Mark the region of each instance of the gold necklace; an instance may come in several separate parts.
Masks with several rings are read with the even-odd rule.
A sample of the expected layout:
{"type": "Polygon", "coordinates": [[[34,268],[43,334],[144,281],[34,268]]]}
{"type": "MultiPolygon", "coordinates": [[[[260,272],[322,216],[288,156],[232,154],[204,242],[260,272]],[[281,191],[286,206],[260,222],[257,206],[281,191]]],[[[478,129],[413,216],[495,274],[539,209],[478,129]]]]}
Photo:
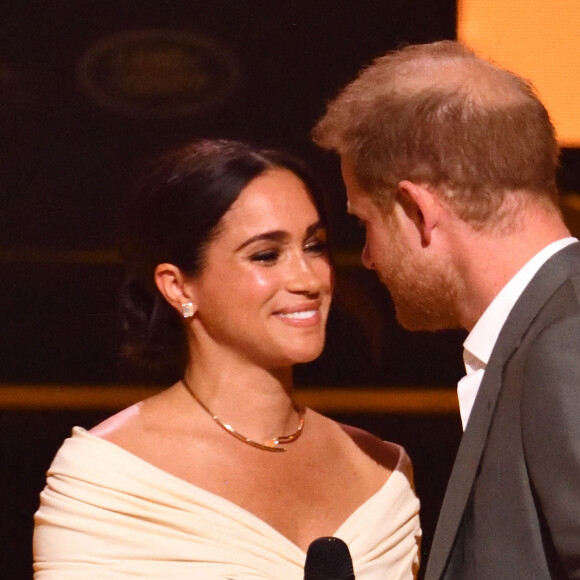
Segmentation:
{"type": "Polygon", "coordinates": [[[244,436],[235,430],[228,424],[221,421],[218,416],[213,413],[196,395],[185,379],[181,380],[192,397],[201,407],[204,411],[208,413],[211,417],[220,427],[240,441],[258,449],[274,452],[285,452],[287,449],[283,447],[279,447],[279,445],[293,443],[301,434],[303,429],[305,409],[304,407],[299,407],[299,425],[296,431],[289,435],[276,437],[267,441],[263,444],[250,439],[244,436]]]}

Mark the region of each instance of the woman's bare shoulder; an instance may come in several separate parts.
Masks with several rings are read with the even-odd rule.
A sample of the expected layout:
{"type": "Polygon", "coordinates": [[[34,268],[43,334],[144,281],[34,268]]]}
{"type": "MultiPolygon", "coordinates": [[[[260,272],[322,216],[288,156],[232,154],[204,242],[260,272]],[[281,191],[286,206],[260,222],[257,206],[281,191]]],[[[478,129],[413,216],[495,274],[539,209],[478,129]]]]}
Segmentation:
{"type": "Polygon", "coordinates": [[[170,388],[151,397],[136,403],[109,417],[88,431],[93,435],[117,443],[137,438],[146,431],[153,418],[159,417],[163,419],[163,414],[167,405],[167,399],[171,397],[170,388]]]}
{"type": "Polygon", "coordinates": [[[89,430],[92,435],[111,441],[115,441],[125,433],[135,429],[140,419],[140,413],[143,402],[139,402],[107,418],[89,430]]]}
{"type": "Polygon", "coordinates": [[[374,435],[369,432],[357,427],[340,423],[340,427],[362,451],[378,463],[391,471],[401,471],[408,477],[412,478],[412,467],[411,462],[404,448],[400,445],[393,442],[383,440],[374,435]]]}

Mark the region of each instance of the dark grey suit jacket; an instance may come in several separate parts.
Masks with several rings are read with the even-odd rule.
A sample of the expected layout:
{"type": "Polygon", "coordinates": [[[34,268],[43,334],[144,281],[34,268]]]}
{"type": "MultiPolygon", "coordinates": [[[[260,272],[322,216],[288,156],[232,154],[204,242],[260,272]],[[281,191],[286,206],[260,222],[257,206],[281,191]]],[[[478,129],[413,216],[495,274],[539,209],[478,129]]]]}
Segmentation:
{"type": "Polygon", "coordinates": [[[424,580],[519,580],[580,578],[580,244],[576,243],[556,253],[537,273],[513,308],[501,331],[491,356],[459,448],[438,521],[424,580]]]}

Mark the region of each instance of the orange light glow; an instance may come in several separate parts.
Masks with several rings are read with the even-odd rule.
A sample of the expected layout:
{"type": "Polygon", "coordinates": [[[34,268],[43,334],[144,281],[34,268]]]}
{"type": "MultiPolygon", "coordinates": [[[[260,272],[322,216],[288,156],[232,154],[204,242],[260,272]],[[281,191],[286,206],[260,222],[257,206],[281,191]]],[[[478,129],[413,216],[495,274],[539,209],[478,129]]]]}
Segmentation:
{"type": "Polygon", "coordinates": [[[457,0],[457,38],[485,57],[531,81],[549,112],[555,126],[560,144],[565,147],[580,147],[580,0],[457,0]]]}

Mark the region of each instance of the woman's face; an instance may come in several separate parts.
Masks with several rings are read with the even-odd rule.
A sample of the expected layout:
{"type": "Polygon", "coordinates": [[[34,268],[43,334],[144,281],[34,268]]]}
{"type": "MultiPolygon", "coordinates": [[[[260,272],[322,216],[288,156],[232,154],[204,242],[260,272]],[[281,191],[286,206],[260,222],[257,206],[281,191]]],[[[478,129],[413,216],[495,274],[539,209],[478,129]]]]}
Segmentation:
{"type": "Polygon", "coordinates": [[[331,301],[332,285],[332,272],[327,253],[326,233],[316,209],[302,181],[289,170],[273,169],[252,180],[221,220],[219,233],[206,249],[202,272],[187,281],[194,300],[196,314],[191,322],[196,351],[208,346],[252,361],[265,367],[274,368],[313,360],[321,353],[324,344],[325,328],[331,301]]]}

